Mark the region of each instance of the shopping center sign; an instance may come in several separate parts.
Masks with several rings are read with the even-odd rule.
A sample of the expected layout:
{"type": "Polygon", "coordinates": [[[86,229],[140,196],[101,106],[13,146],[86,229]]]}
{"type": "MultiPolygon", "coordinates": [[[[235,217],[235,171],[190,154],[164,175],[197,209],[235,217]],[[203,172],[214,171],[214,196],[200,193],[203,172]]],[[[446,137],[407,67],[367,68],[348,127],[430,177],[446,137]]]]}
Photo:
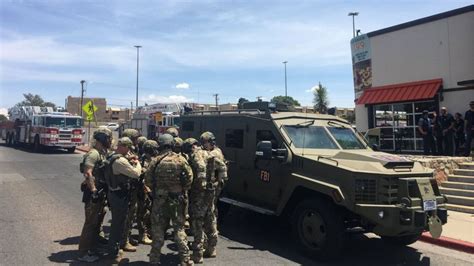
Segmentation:
{"type": "Polygon", "coordinates": [[[372,74],[371,55],[370,38],[365,34],[358,36],[354,37],[351,41],[351,47],[353,70],[354,84],[355,96],[356,100],[362,93],[364,89],[372,87],[372,74]]]}

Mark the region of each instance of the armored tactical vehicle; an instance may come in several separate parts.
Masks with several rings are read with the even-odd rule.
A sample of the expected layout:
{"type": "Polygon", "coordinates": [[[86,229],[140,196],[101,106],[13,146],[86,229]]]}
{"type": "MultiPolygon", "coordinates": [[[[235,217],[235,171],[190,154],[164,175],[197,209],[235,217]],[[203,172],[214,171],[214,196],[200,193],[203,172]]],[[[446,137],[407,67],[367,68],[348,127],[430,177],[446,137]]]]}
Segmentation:
{"type": "Polygon", "coordinates": [[[372,232],[392,243],[406,245],[415,242],[424,231],[430,231],[434,238],[440,236],[443,224],[447,222],[446,198],[440,193],[432,172],[421,165],[398,156],[372,150],[344,119],[329,115],[280,111],[267,102],[250,103],[252,109],[229,111],[215,111],[193,112],[182,116],[180,129],[182,137],[198,137],[203,131],[212,131],[216,136],[217,145],[223,150],[229,166],[228,174],[229,180],[219,201],[269,215],[288,217],[291,222],[296,242],[305,253],[318,258],[335,256],[342,249],[346,233],[355,231],[372,232]]]}

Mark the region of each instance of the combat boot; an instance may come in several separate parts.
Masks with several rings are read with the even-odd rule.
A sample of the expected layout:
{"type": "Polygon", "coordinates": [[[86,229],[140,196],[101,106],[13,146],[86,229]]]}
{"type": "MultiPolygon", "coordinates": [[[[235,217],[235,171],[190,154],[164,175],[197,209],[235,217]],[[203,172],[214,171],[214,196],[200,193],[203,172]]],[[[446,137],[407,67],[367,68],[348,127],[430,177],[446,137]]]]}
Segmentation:
{"type": "Polygon", "coordinates": [[[148,245],[151,245],[152,244],[152,240],[149,238],[147,234],[144,234],[140,236],[139,235],[140,243],[148,245]]]}
{"type": "Polygon", "coordinates": [[[136,252],[137,248],[131,244],[129,244],[131,243],[127,241],[122,248],[124,250],[122,251],[131,252],[136,252]]]}
{"type": "Polygon", "coordinates": [[[214,258],[218,255],[217,254],[215,247],[210,247],[206,249],[204,253],[204,257],[207,258],[214,258]]]}
{"type": "Polygon", "coordinates": [[[114,265],[118,264],[122,261],[123,257],[123,251],[119,250],[119,253],[118,251],[117,255],[111,257],[110,259],[110,263],[114,265]]]}
{"type": "Polygon", "coordinates": [[[193,251],[193,253],[191,257],[192,261],[197,264],[202,264],[203,262],[203,252],[201,251],[193,251]]]}
{"type": "Polygon", "coordinates": [[[184,259],[183,262],[182,260],[180,265],[183,266],[190,266],[194,265],[194,264],[193,260],[192,260],[188,258],[189,259],[184,259]]]}

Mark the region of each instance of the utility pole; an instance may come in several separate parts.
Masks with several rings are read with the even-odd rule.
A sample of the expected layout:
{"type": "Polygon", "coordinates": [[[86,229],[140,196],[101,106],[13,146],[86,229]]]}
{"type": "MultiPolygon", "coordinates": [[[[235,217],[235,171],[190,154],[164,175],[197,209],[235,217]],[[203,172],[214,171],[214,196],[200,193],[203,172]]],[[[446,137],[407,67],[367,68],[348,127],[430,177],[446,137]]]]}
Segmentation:
{"type": "Polygon", "coordinates": [[[358,16],[359,13],[357,12],[350,12],[349,11],[348,16],[352,16],[353,22],[353,37],[357,36],[356,35],[355,26],[355,16],[358,16]]]}
{"type": "Polygon", "coordinates": [[[82,80],[80,81],[81,85],[81,93],[80,106],[79,106],[81,118],[83,117],[83,112],[82,108],[83,104],[84,88],[84,84],[86,81],[84,80],[82,80]]]}
{"type": "Polygon", "coordinates": [[[285,76],[285,97],[287,97],[287,70],[286,66],[288,62],[289,61],[284,61],[283,64],[284,64],[285,76]]]}
{"type": "Polygon", "coordinates": [[[139,77],[139,50],[142,46],[137,45],[133,46],[137,48],[137,70],[136,87],[136,111],[138,108],[138,93],[139,77]]]}
{"type": "Polygon", "coordinates": [[[215,96],[215,100],[216,110],[220,109],[218,107],[218,95],[220,94],[213,94],[214,98],[215,96]]]}
{"type": "Polygon", "coordinates": [[[131,104],[130,115],[130,119],[132,117],[133,111],[133,103],[131,100],[131,104]]]}

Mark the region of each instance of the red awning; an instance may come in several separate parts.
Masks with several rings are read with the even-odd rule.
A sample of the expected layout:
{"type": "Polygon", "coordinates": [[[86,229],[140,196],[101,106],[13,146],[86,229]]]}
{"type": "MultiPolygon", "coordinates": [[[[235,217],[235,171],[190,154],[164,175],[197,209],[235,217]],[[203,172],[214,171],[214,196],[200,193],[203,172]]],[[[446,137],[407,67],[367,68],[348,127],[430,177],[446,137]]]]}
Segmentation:
{"type": "Polygon", "coordinates": [[[433,99],[438,91],[442,84],[442,79],[434,79],[430,80],[420,81],[398,84],[389,85],[371,88],[364,91],[357,101],[357,104],[374,104],[387,103],[411,101],[417,101],[422,100],[433,99]]]}

